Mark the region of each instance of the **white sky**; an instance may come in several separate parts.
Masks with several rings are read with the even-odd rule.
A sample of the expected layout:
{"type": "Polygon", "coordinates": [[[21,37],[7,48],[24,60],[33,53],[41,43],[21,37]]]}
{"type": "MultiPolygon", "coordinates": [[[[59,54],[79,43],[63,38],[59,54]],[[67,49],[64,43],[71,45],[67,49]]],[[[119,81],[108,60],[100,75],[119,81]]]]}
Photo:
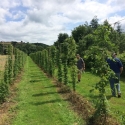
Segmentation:
{"type": "Polygon", "coordinates": [[[101,23],[106,19],[112,24],[119,20],[122,20],[120,23],[122,27],[122,29],[125,29],[125,20],[121,19],[125,19],[125,0],[3,0],[1,1],[0,2],[0,41],[21,41],[33,43],[43,43],[49,45],[53,45],[53,43],[57,40],[59,33],[66,33],[70,35],[73,29],[81,24],[84,24],[86,20],[89,24],[95,15],[99,19],[99,23],[101,23]]]}

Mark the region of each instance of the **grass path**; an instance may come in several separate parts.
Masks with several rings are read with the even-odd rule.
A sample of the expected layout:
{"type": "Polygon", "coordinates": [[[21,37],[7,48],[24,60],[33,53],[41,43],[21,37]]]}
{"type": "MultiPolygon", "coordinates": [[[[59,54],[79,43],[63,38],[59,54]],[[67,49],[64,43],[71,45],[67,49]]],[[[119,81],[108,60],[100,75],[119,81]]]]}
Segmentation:
{"type": "MultiPolygon", "coordinates": [[[[125,125],[125,109],[124,111],[125,103],[125,79],[123,76],[120,81],[121,90],[122,94],[122,97],[121,98],[113,97],[111,95],[111,91],[110,86],[109,84],[106,88],[106,96],[108,101],[108,105],[110,110],[110,114],[117,120],[122,124],[120,125],[125,125]]],[[[91,72],[87,71],[84,73],[82,73],[82,75],[81,82],[76,84],[76,92],[81,95],[85,98],[90,101],[93,106],[95,105],[97,99],[99,94],[97,90],[94,90],[94,91],[90,93],[90,90],[94,89],[96,83],[98,83],[100,79],[96,74],[92,74],[91,72]]],[[[71,81],[70,68],[69,71],[69,75],[68,73],[69,82],[68,87],[69,85],[72,90],[72,85],[70,81],[71,81]]],[[[57,72],[55,76],[57,77],[57,72]]]]}
{"type": "Polygon", "coordinates": [[[61,96],[57,93],[56,88],[57,87],[53,84],[51,79],[47,78],[41,70],[34,64],[32,60],[28,57],[24,70],[24,75],[23,73],[22,79],[18,85],[17,90],[18,88],[18,94],[16,98],[16,100],[17,104],[10,110],[10,114],[12,110],[13,111],[16,112],[15,116],[12,121],[11,124],[12,125],[84,125],[83,120],[79,117],[71,110],[70,111],[69,105],[67,101],[61,98],[61,96]]]}
{"type": "MultiPolygon", "coordinates": [[[[111,96],[111,92],[109,84],[106,88],[106,94],[108,101],[110,112],[112,115],[113,116],[120,122],[121,122],[121,125],[125,125],[125,109],[124,111],[125,103],[125,79],[121,78],[120,84],[121,86],[122,97],[121,98],[113,97],[111,96]]],[[[87,73],[82,74],[82,78],[80,83],[78,85],[77,83],[76,89],[77,93],[78,93],[92,102],[96,100],[97,98],[98,100],[98,92],[96,89],[94,92],[90,93],[90,90],[94,88],[93,85],[94,87],[96,83],[100,80],[99,77],[89,72],[85,72],[87,73]]]]}

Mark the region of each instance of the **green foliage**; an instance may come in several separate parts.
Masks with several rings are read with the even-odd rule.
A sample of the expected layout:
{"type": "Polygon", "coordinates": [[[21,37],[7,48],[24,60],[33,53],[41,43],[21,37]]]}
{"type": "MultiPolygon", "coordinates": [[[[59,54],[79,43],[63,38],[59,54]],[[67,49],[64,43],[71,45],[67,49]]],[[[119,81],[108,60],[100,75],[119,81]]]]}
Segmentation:
{"type": "Polygon", "coordinates": [[[63,74],[64,80],[64,81],[65,86],[68,82],[68,71],[67,60],[65,60],[63,70],[64,76],[63,74]]]}
{"type": "Polygon", "coordinates": [[[9,45],[8,48],[8,79],[9,85],[13,80],[13,49],[12,45],[9,45]]]}
{"type": "Polygon", "coordinates": [[[68,68],[67,63],[69,51],[70,50],[68,40],[67,38],[62,45],[61,48],[62,55],[63,65],[63,74],[64,84],[66,85],[68,82],[68,68]]]}
{"type": "Polygon", "coordinates": [[[51,68],[52,71],[52,77],[54,75],[56,64],[56,55],[57,51],[55,46],[51,46],[50,49],[51,49],[50,56],[50,57],[52,61],[51,63],[52,67],[51,65],[52,69],[51,68]]]}
{"type": "Polygon", "coordinates": [[[8,56],[6,57],[8,57],[6,62],[5,67],[3,78],[1,78],[0,85],[0,103],[4,102],[5,100],[5,99],[9,93],[9,84],[12,84],[13,81],[16,77],[24,65],[26,58],[26,54],[25,54],[19,50],[14,48],[13,50],[13,46],[12,45],[8,45],[7,50],[7,52],[6,50],[8,56]],[[14,51],[14,54],[13,52],[14,51]]]}
{"type": "Polygon", "coordinates": [[[76,83],[77,73],[77,69],[75,65],[72,65],[71,68],[71,73],[72,85],[73,91],[77,90],[76,89],[76,83]]]}
{"type": "Polygon", "coordinates": [[[22,68],[21,65],[21,56],[23,56],[23,52],[22,54],[21,51],[15,48],[14,54],[15,56],[13,57],[15,57],[14,61],[15,59],[14,64],[14,77],[15,79],[21,69],[22,68]]]}
{"type": "Polygon", "coordinates": [[[61,33],[58,35],[58,39],[54,44],[54,46],[58,49],[60,49],[61,45],[65,40],[66,39],[69,37],[67,33],[61,33]]]}
{"type": "Polygon", "coordinates": [[[121,34],[117,39],[119,38],[119,42],[118,40],[119,44],[119,51],[120,53],[124,53],[125,49],[124,50],[125,46],[125,34],[121,34]]]}
{"type": "Polygon", "coordinates": [[[74,39],[72,38],[74,37],[70,37],[68,40],[70,50],[69,48],[69,51],[68,56],[69,62],[71,65],[75,63],[76,53],[76,43],[74,39]]]}
{"type": "Polygon", "coordinates": [[[52,60],[50,57],[49,61],[49,65],[48,63],[49,68],[48,71],[50,76],[52,77],[54,73],[53,69],[52,60]]]}
{"type": "Polygon", "coordinates": [[[62,82],[62,74],[63,76],[62,69],[62,62],[60,58],[59,58],[58,71],[58,80],[61,84],[62,82]]]}
{"type": "Polygon", "coordinates": [[[4,81],[2,79],[0,82],[0,103],[3,103],[5,100],[6,96],[7,96],[9,91],[8,88],[8,84],[4,83],[4,81]]]}
{"type": "Polygon", "coordinates": [[[12,45],[16,48],[17,48],[22,51],[29,55],[29,54],[34,53],[38,51],[41,51],[47,48],[48,46],[48,45],[41,43],[30,43],[26,42],[28,43],[20,42],[22,43],[15,42],[17,43],[12,42],[12,45]]]}
{"type": "Polygon", "coordinates": [[[86,36],[88,34],[92,32],[92,30],[90,26],[86,25],[81,25],[79,26],[73,29],[75,30],[72,31],[72,35],[74,39],[76,42],[77,45],[79,43],[79,39],[80,40],[86,36]]]}
{"type": "Polygon", "coordinates": [[[8,63],[7,61],[5,65],[4,76],[4,80],[5,84],[8,84],[9,83],[8,74],[8,63]]]}
{"type": "Polygon", "coordinates": [[[69,52],[70,50],[68,40],[67,38],[63,44],[62,44],[61,48],[62,58],[63,60],[67,60],[69,56],[69,52]]]}
{"type": "Polygon", "coordinates": [[[14,49],[14,56],[15,54],[14,58],[15,56],[14,61],[14,67],[13,72],[14,70],[13,74],[14,72],[14,77],[16,77],[18,73],[18,56],[17,49],[14,49]]]}
{"type": "Polygon", "coordinates": [[[77,74],[76,76],[77,69],[76,71],[76,64],[75,66],[76,62],[76,45],[75,40],[71,37],[69,40],[69,49],[70,47],[69,51],[68,55],[69,53],[69,58],[71,61],[70,60],[71,70],[71,77],[72,81],[73,91],[77,90],[76,89],[76,78],[77,74]]]}
{"type": "Polygon", "coordinates": [[[105,26],[101,25],[103,26],[100,26],[96,29],[94,33],[95,37],[95,45],[98,45],[99,47],[107,49],[107,50],[111,51],[115,49],[117,49],[117,45],[116,47],[115,44],[111,43],[109,36],[111,33],[111,29],[108,28],[110,27],[105,26]]]}
{"type": "Polygon", "coordinates": [[[95,36],[93,34],[89,34],[87,35],[79,41],[77,48],[77,53],[81,54],[79,55],[84,55],[85,53],[84,54],[85,50],[89,50],[87,49],[95,43],[95,36]]]}
{"type": "Polygon", "coordinates": [[[58,51],[57,54],[57,58],[58,56],[59,58],[58,53],[60,53],[61,59],[62,59],[62,63],[64,63],[66,59],[68,61],[68,65],[72,63],[72,59],[73,61],[75,56],[76,51],[76,47],[75,40],[71,37],[69,38],[68,38],[63,42],[65,43],[61,44],[60,52],[58,49],[59,52],[58,51]]]}
{"type": "Polygon", "coordinates": [[[54,46],[50,46],[52,47],[48,47],[48,48],[41,51],[39,51],[35,53],[31,53],[30,56],[39,67],[41,68],[52,77],[54,74],[55,67],[57,63],[56,62],[56,47],[54,46]]]}
{"type": "Polygon", "coordinates": [[[53,63],[51,55],[51,47],[48,47],[47,52],[48,50],[48,71],[47,71],[50,76],[52,77],[54,73],[53,68],[54,70],[53,65],[53,63]]]}
{"type": "MultiPolygon", "coordinates": [[[[75,58],[76,52],[80,54],[84,59],[86,64],[86,68],[91,70],[92,72],[100,77],[100,81],[95,84],[94,89],[94,90],[98,91],[99,95],[97,96],[99,97],[96,101],[97,103],[95,109],[96,107],[96,113],[95,111],[94,117],[100,117],[104,119],[101,119],[104,125],[106,122],[106,120],[109,114],[109,111],[108,102],[105,95],[106,95],[106,88],[109,83],[109,78],[111,77],[115,77],[114,72],[110,70],[110,69],[106,61],[109,55],[112,51],[116,51],[122,53],[124,52],[125,44],[125,34],[124,34],[120,31],[120,27],[117,27],[117,31],[111,27],[111,26],[106,19],[102,25],[98,24],[98,20],[96,16],[95,16],[90,23],[90,25],[88,25],[88,23],[79,26],[75,28],[72,32],[72,36],[70,37],[69,37],[65,34],[59,34],[58,39],[54,44],[51,49],[49,48],[47,49],[47,54],[45,54],[46,52],[42,50],[43,55],[42,53],[41,59],[42,57],[41,63],[46,70],[45,65],[49,65],[50,68],[49,73],[51,74],[53,70],[51,70],[51,68],[57,66],[58,70],[58,81],[62,83],[62,76],[64,80],[64,84],[67,84],[68,79],[67,74],[67,66],[71,66],[71,77],[72,81],[73,89],[75,92],[75,87],[76,81],[77,71],[75,63],[75,58]],[[62,63],[63,65],[63,72],[62,69],[62,63]]],[[[124,65],[125,62],[124,58],[124,53],[122,57],[122,61],[124,65]]],[[[36,59],[37,61],[38,63],[39,59],[36,59]]]]}
{"type": "Polygon", "coordinates": [[[118,24],[117,27],[116,31],[117,31],[120,36],[122,32],[122,31],[120,23],[116,23],[118,24]]]}
{"type": "Polygon", "coordinates": [[[0,54],[3,55],[4,53],[4,45],[2,44],[0,44],[0,54]]]}
{"type": "Polygon", "coordinates": [[[93,16],[95,17],[91,20],[90,24],[93,29],[95,29],[99,26],[98,21],[98,20],[97,16],[93,16]]]}
{"type": "Polygon", "coordinates": [[[52,57],[52,61],[54,65],[56,62],[56,53],[57,51],[55,46],[51,46],[51,51],[50,56],[52,57]]]}
{"type": "Polygon", "coordinates": [[[48,51],[46,49],[44,52],[45,63],[44,64],[44,68],[47,73],[48,70],[48,62],[49,64],[48,59],[48,51]]]}
{"type": "Polygon", "coordinates": [[[109,108],[107,103],[106,94],[106,87],[109,83],[109,78],[111,77],[115,77],[115,73],[110,69],[106,61],[108,55],[108,51],[106,50],[113,50],[115,45],[111,44],[109,37],[110,33],[109,30],[111,30],[106,28],[108,27],[102,26],[98,26],[94,33],[95,33],[96,37],[96,41],[95,41],[98,46],[91,46],[87,52],[86,50],[86,58],[90,59],[89,60],[89,65],[91,68],[93,73],[98,74],[99,78],[100,76],[100,81],[95,85],[95,89],[98,90],[99,94],[99,98],[97,99],[97,103],[95,109],[96,107],[96,111],[93,117],[96,119],[100,119],[100,123],[101,122],[104,124],[106,124],[108,115],[109,115],[109,108]]]}
{"type": "MultiPolygon", "coordinates": [[[[119,57],[123,65],[124,68],[125,64],[125,52],[124,52],[119,56],[121,57],[119,57]]],[[[124,69],[121,75],[122,76],[124,77],[125,75],[125,71],[124,69]]]]}
{"type": "Polygon", "coordinates": [[[12,117],[11,122],[12,125],[58,125],[71,125],[75,124],[80,125],[84,124],[82,118],[77,115],[77,113],[76,113],[69,108],[69,104],[64,100],[61,97],[58,93],[56,88],[53,83],[53,80],[49,79],[36,65],[28,56],[26,63],[22,79],[18,85],[18,88],[16,101],[18,101],[17,105],[13,106],[10,110],[11,111],[13,111],[15,115],[15,118],[12,117]],[[23,108],[23,113],[22,111],[23,108]],[[16,111],[16,115],[15,113],[16,111]]]}

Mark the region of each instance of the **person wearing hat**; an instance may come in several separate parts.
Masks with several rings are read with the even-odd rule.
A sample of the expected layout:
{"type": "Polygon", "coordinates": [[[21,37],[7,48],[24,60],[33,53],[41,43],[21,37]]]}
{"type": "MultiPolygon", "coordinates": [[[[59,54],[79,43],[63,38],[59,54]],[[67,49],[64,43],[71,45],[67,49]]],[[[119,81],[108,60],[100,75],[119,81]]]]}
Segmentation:
{"type": "Polygon", "coordinates": [[[110,78],[109,82],[110,80],[110,84],[112,95],[112,96],[116,97],[116,93],[115,88],[116,85],[117,95],[119,99],[121,97],[120,82],[120,74],[122,73],[123,69],[123,65],[119,58],[117,58],[117,53],[113,52],[115,53],[112,53],[111,57],[112,55],[112,59],[107,59],[107,63],[109,64],[111,70],[113,70],[116,76],[116,78],[110,78]]]}

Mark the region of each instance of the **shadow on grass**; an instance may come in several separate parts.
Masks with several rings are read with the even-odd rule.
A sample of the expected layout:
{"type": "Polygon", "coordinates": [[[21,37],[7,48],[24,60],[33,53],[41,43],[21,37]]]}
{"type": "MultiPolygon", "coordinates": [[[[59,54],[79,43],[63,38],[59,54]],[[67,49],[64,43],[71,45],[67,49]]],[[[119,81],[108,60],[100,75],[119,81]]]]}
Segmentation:
{"type": "Polygon", "coordinates": [[[46,104],[59,102],[65,101],[69,101],[66,99],[61,100],[63,99],[57,99],[55,100],[46,101],[40,102],[35,102],[37,103],[31,102],[31,104],[36,106],[46,104]]]}
{"type": "Polygon", "coordinates": [[[119,79],[125,84],[125,78],[123,76],[119,79]]]}
{"type": "Polygon", "coordinates": [[[105,97],[108,99],[106,100],[110,100],[112,97],[112,95],[109,95],[105,97]]]}
{"type": "MultiPolygon", "coordinates": [[[[90,95],[90,98],[93,100],[95,100],[99,98],[99,96],[97,95],[90,95]]],[[[106,96],[107,100],[110,100],[112,97],[112,95],[108,95],[106,96]]]]}
{"type": "Polygon", "coordinates": [[[37,77],[44,78],[48,78],[46,76],[34,74],[35,75],[31,74],[33,75],[30,75],[30,77],[37,77]]]}
{"type": "Polygon", "coordinates": [[[59,93],[57,92],[45,92],[47,93],[42,93],[34,94],[31,96],[35,97],[47,95],[52,94],[59,93]]]}
{"type": "Polygon", "coordinates": [[[54,88],[55,87],[56,89],[57,85],[53,85],[51,86],[47,86],[43,88],[54,88]]]}
{"type": "Polygon", "coordinates": [[[36,82],[40,82],[44,80],[31,80],[29,82],[33,83],[36,82]]]}
{"type": "Polygon", "coordinates": [[[38,75],[34,74],[36,75],[32,75],[29,77],[33,78],[37,78],[46,79],[48,78],[46,76],[38,75]]]}
{"type": "Polygon", "coordinates": [[[40,73],[42,72],[36,72],[32,73],[31,71],[30,75],[33,76],[40,75],[38,76],[42,76],[44,75],[40,73]]]}

